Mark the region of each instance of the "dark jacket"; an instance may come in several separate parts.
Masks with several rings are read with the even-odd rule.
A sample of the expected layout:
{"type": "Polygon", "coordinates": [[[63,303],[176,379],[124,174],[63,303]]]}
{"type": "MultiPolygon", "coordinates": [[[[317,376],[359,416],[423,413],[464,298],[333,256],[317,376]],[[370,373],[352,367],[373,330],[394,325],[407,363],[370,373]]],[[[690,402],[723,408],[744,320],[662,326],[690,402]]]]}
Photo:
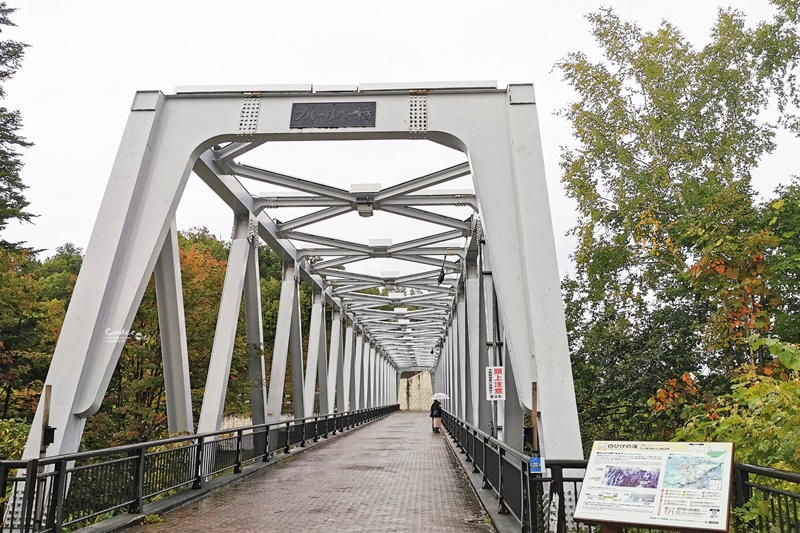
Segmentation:
{"type": "Polygon", "coordinates": [[[437,400],[433,402],[433,403],[430,410],[430,417],[434,418],[438,418],[441,417],[441,406],[440,402],[437,400]]]}

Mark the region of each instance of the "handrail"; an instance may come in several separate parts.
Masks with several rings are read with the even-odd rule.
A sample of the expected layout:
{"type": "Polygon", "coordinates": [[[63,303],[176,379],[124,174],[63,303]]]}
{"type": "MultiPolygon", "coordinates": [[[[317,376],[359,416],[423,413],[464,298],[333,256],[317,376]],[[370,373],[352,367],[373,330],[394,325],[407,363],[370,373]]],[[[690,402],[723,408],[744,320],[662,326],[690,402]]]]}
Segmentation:
{"type": "Polygon", "coordinates": [[[800,484],[800,473],[789,472],[771,468],[742,463],[737,463],[737,468],[742,471],[756,475],[764,476],[794,483],[800,484]]]}
{"type": "Polygon", "coordinates": [[[316,440],[389,414],[399,409],[399,404],[301,418],[175,437],[142,443],[19,461],[0,461],[0,532],[61,532],[63,527],[77,525],[93,518],[123,511],[141,513],[146,502],[152,502],[161,495],[191,488],[198,489],[212,476],[241,473],[244,465],[260,460],[267,463],[271,457],[280,453],[288,453],[293,446],[304,447],[307,441],[316,440]],[[188,445],[148,452],[149,448],[157,448],[180,443],[188,445]]]}
{"type": "MultiPolygon", "coordinates": [[[[88,451],[57,455],[38,459],[40,465],[46,465],[63,460],[78,460],[84,458],[123,453],[138,450],[143,447],[148,448],[195,440],[203,438],[225,435],[239,431],[248,431],[263,428],[269,429],[275,426],[298,425],[310,420],[317,421],[324,419],[343,417],[355,413],[366,412],[373,408],[350,411],[346,412],[312,416],[303,418],[295,418],[269,423],[238,427],[215,431],[167,438],[159,440],[88,451]]],[[[28,460],[0,460],[0,466],[7,466],[11,468],[20,468],[26,466],[28,460]]]]}
{"type": "MultiPolygon", "coordinates": [[[[509,512],[519,521],[523,533],[551,533],[551,515],[556,523],[556,533],[592,531],[589,526],[574,523],[566,511],[564,502],[576,503],[583,476],[564,477],[564,470],[585,470],[588,460],[549,459],[544,466],[552,472],[550,476],[530,473],[527,467],[530,457],[498,440],[465,421],[443,410],[443,425],[466,458],[466,462],[473,462],[473,472],[483,476],[483,488],[492,490],[497,496],[500,513],[509,512]],[[504,479],[504,467],[508,467],[505,475],[513,477],[510,483],[504,479]],[[486,460],[489,454],[499,462],[494,464],[486,460]]],[[[735,532],[795,533],[800,530],[800,494],[750,480],[750,475],[761,476],[771,481],[787,482],[800,484],[800,474],[735,462],[732,506],[740,507],[752,500],[767,502],[767,505],[758,505],[758,516],[745,520],[735,516],[733,524],[735,532]]]]}

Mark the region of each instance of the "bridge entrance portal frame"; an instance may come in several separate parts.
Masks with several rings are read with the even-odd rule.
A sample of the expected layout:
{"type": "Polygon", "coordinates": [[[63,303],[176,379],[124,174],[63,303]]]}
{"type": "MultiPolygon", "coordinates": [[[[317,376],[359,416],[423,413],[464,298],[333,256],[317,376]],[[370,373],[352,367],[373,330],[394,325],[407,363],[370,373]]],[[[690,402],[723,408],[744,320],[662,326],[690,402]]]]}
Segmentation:
{"type": "MultiPolygon", "coordinates": [[[[174,95],[148,91],[137,92],[45,383],[54,385],[49,422],[58,429],[47,455],[77,452],[86,419],[99,409],[124,345],[107,332],[129,332],[150,276],[155,276],[170,432],[194,432],[175,212],[191,173],[198,175],[234,211],[234,229],[198,431],[214,431],[220,427],[240,306],[244,295],[247,341],[251,347],[263,346],[257,251],[259,240],[284,257],[283,277],[268,391],[262,349],[252,349],[250,358],[251,402],[254,423],[273,422],[280,416],[288,357],[292,357],[296,417],[310,415],[318,382],[321,413],[395,403],[400,372],[430,369],[436,390],[450,395],[446,409],[485,430],[491,419],[483,380],[485,367],[505,363],[510,394],[499,414],[506,442],[521,448],[522,416],[537,404],[542,453],[551,459],[581,459],[582,452],[533,85],[519,84],[500,89],[490,82],[420,84],[365,84],[347,89],[301,86],[179,88],[174,95]],[[361,194],[238,164],[236,158],[267,141],[416,139],[430,141],[464,152],[468,162],[379,191],[361,194]],[[301,226],[351,211],[368,215],[374,208],[446,226],[445,232],[397,245],[373,246],[299,233],[301,226]],[[237,175],[309,193],[305,201],[322,209],[283,224],[267,215],[264,209],[301,200],[253,197],[237,179],[237,175]],[[331,268],[367,257],[395,257],[437,267],[421,274],[393,277],[361,275],[331,268]],[[308,357],[303,371],[298,288],[300,280],[313,287],[308,357]],[[463,175],[471,175],[475,194],[452,197],[410,194],[463,175]],[[465,222],[414,207],[421,205],[470,205],[476,213],[465,222]],[[359,289],[379,286],[418,290],[391,297],[364,295],[359,289]],[[337,119],[336,107],[356,123],[298,124],[305,119],[337,119]],[[295,246],[291,240],[312,243],[323,261],[312,264],[306,258],[313,253],[295,246]],[[379,311],[379,305],[414,306],[415,311],[379,311]],[[326,307],[332,311],[331,343],[326,345],[326,307]],[[460,248],[444,247],[439,243],[458,237],[466,239],[460,248]],[[534,381],[540,391],[535,405],[531,397],[534,381]],[[411,321],[417,326],[412,336],[403,326],[411,321]],[[458,261],[441,261],[441,256],[458,256],[458,261]]],[[[43,405],[40,401],[24,457],[38,457],[43,405]]]]}

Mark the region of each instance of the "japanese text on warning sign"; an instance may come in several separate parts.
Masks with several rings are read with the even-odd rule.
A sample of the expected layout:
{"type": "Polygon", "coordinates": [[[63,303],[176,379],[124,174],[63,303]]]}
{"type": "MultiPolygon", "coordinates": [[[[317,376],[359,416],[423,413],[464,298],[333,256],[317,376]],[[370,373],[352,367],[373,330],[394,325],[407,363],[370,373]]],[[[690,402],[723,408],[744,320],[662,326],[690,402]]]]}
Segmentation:
{"type": "Polygon", "coordinates": [[[486,370],[487,400],[492,401],[505,400],[504,369],[501,365],[494,367],[487,367],[486,370]]]}

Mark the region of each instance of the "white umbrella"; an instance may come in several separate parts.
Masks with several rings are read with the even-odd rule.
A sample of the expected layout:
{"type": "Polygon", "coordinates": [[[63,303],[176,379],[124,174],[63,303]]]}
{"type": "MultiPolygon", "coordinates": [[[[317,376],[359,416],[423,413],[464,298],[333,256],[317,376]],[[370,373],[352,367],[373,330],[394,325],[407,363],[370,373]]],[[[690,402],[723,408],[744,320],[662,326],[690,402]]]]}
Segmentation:
{"type": "Polygon", "coordinates": [[[450,398],[447,394],[443,393],[437,393],[433,395],[431,399],[434,400],[449,400],[450,398]]]}

